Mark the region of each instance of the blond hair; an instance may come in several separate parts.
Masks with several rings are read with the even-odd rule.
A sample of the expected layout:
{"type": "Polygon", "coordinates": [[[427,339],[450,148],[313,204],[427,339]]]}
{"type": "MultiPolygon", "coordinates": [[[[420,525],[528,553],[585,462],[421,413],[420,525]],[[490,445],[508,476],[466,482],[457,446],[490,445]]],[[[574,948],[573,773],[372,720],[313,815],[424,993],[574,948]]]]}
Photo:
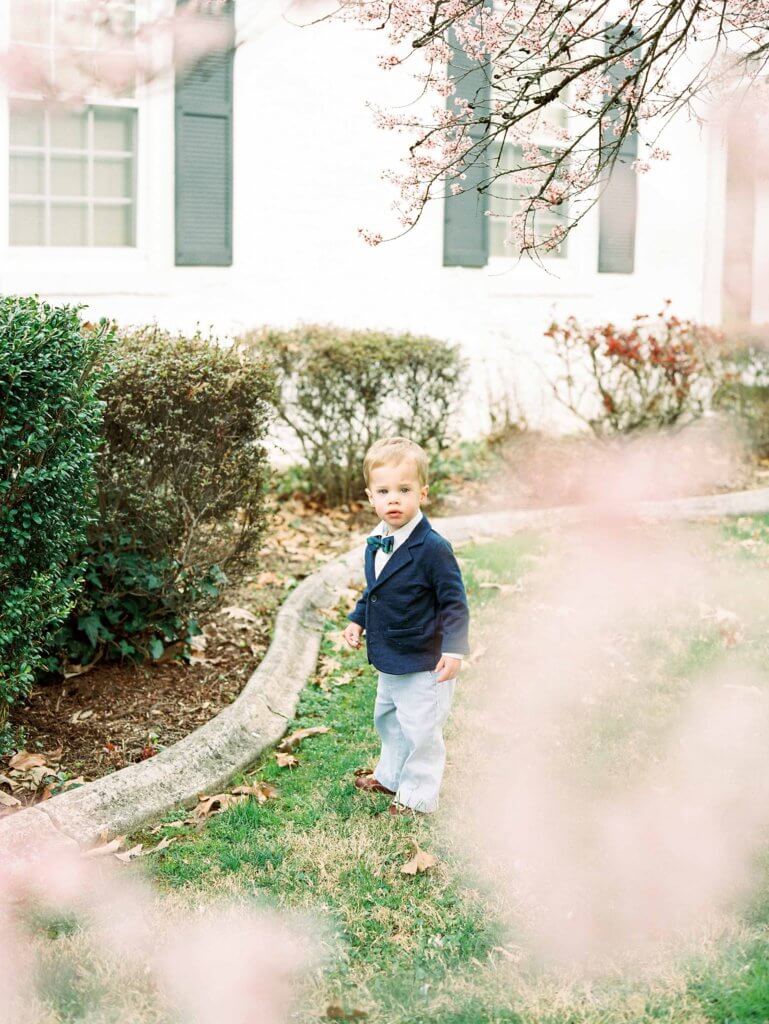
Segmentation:
{"type": "Polygon", "coordinates": [[[370,483],[370,476],[373,469],[385,465],[393,465],[409,459],[413,460],[420,486],[425,486],[428,482],[429,462],[427,454],[421,446],[407,438],[399,437],[381,438],[371,445],[365,455],[363,463],[363,472],[367,488],[370,483]]]}

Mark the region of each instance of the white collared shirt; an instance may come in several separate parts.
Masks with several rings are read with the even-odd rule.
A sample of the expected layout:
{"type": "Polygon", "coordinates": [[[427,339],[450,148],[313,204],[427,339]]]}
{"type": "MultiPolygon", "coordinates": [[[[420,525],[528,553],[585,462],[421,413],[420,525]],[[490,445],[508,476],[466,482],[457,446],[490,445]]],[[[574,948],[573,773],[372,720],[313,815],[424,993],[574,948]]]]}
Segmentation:
{"type": "MultiPolygon", "coordinates": [[[[408,537],[424,517],[419,508],[416,514],[406,523],[394,531],[390,530],[389,525],[382,519],[370,533],[370,536],[379,535],[386,536],[392,534],[393,538],[393,549],[389,552],[384,552],[380,547],[375,551],[374,574],[377,579],[384,566],[395,551],[408,537]]],[[[442,652],[444,656],[461,660],[464,655],[448,652],[442,652]]]]}

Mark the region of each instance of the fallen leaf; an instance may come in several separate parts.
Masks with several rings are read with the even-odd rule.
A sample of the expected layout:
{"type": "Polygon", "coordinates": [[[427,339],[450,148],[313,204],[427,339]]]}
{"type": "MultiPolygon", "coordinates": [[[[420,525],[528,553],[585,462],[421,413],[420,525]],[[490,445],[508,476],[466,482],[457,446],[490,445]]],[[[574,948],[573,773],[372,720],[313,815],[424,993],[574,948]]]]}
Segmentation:
{"type": "Polygon", "coordinates": [[[0,790],[0,805],[8,807],[13,806],[20,806],[22,802],[15,797],[4,792],[5,791],[0,790]]]}
{"type": "Polygon", "coordinates": [[[401,868],[401,873],[412,875],[424,872],[436,866],[438,862],[437,858],[432,854],[421,849],[417,843],[413,841],[412,845],[413,851],[413,855],[401,868]]]}
{"type": "Polygon", "coordinates": [[[281,585],[284,579],[278,574],[272,571],[263,571],[258,574],[255,581],[257,586],[281,585]]]}
{"type": "Polygon", "coordinates": [[[145,855],[158,852],[170,846],[171,842],[175,841],[180,837],[163,837],[158,844],[154,847],[144,851],[145,855]]]}
{"type": "Polygon", "coordinates": [[[126,836],[122,835],[87,850],[82,851],[81,855],[86,858],[93,858],[112,854],[117,852],[124,843],[126,836]]]}
{"type": "Polygon", "coordinates": [[[21,771],[26,771],[33,767],[46,765],[46,759],[43,755],[31,753],[23,750],[13,756],[9,762],[9,767],[21,771]]]}
{"type": "Polygon", "coordinates": [[[154,660],[156,664],[160,664],[168,662],[176,658],[176,657],[184,652],[185,642],[180,640],[172,643],[165,647],[160,657],[154,660]]]}
{"type": "Polygon", "coordinates": [[[206,649],[208,641],[208,636],[204,633],[200,633],[189,638],[189,645],[193,651],[202,651],[206,649]]]}
{"type": "Polygon", "coordinates": [[[283,739],[277,746],[277,750],[288,753],[293,752],[304,739],[314,735],[328,733],[331,728],[324,726],[317,726],[297,730],[293,733],[283,739]]]}
{"type": "Polygon", "coordinates": [[[69,719],[70,724],[78,724],[81,722],[86,720],[94,714],[92,709],[75,712],[69,719]]]}
{"type": "Polygon", "coordinates": [[[278,767],[290,767],[288,768],[296,767],[299,763],[298,758],[291,754],[281,751],[275,751],[274,754],[278,767]]]}
{"type": "Polygon", "coordinates": [[[115,858],[123,862],[127,862],[142,854],[142,850],[143,844],[140,843],[125,852],[115,854],[115,858]]]}
{"type": "Polygon", "coordinates": [[[103,652],[100,651],[93,661],[85,665],[79,664],[73,664],[65,665],[62,675],[66,679],[72,678],[91,671],[100,661],[103,652]]]}
{"type": "Polygon", "coordinates": [[[329,656],[323,655],[319,660],[317,674],[322,676],[326,676],[340,669],[342,665],[340,661],[329,656]]]}
{"type": "Polygon", "coordinates": [[[243,785],[235,787],[232,791],[233,794],[240,794],[253,795],[260,804],[277,797],[278,793],[277,789],[269,784],[264,782],[257,782],[252,785],[243,785]]]}
{"type": "Polygon", "coordinates": [[[256,616],[251,612],[244,608],[236,606],[229,606],[222,609],[222,614],[225,614],[232,619],[254,623],[258,621],[256,616]]]}
{"type": "Polygon", "coordinates": [[[199,801],[193,811],[193,819],[197,824],[216,814],[221,813],[245,799],[247,797],[240,797],[225,793],[221,793],[209,797],[204,794],[199,794],[199,801]]]}
{"type": "Polygon", "coordinates": [[[368,1016],[367,1012],[359,1009],[346,1010],[336,1004],[330,1004],[326,1009],[325,1015],[326,1019],[345,1022],[366,1019],[368,1016]]]}

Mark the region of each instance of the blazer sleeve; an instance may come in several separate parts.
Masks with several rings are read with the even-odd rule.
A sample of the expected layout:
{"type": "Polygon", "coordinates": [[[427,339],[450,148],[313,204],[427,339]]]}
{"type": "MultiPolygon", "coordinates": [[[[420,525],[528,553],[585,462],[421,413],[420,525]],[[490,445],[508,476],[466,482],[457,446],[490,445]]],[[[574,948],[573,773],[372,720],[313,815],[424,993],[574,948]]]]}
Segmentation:
{"type": "Polygon", "coordinates": [[[366,603],[368,596],[368,585],[364,590],[354,609],[347,616],[348,619],[364,628],[365,628],[365,613],[366,603]]]}
{"type": "Polygon", "coordinates": [[[465,654],[469,654],[469,608],[460,569],[450,543],[441,537],[440,542],[433,547],[430,569],[438,606],[438,619],[442,637],[442,650],[465,654]]]}

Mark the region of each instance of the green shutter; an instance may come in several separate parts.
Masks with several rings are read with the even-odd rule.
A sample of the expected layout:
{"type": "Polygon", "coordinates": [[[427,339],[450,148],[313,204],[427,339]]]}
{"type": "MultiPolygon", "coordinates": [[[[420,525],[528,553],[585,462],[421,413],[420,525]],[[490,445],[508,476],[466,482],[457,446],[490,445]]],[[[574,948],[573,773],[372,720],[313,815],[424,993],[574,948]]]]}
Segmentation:
{"type": "MultiPolygon", "coordinates": [[[[232,264],[232,156],[233,134],[233,79],[234,47],[209,54],[185,73],[175,76],[175,236],[176,266],[228,266],[232,264]]],[[[234,3],[230,0],[216,17],[227,19],[234,45],[234,3]]],[[[185,0],[178,0],[178,6],[183,6],[185,0]]]]}
{"type": "MultiPolygon", "coordinates": [[[[634,269],[634,259],[637,212],[637,175],[631,166],[637,156],[638,138],[636,131],[631,131],[623,140],[609,178],[599,200],[599,251],[598,272],[621,273],[632,273],[634,269]]],[[[628,71],[621,62],[610,67],[608,73],[611,80],[617,84],[628,75],[628,71]]],[[[606,32],[606,46],[607,52],[623,31],[617,26],[606,32]]],[[[618,106],[610,114],[612,120],[624,117],[624,110],[618,106]]],[[[604,130],[604,141],[610,141],[613,137],[610,126],[604,130]]]]}
{"type": "MultiPolygon", "coordinates": [[[[444,239],[443,266],[483,267],[488,261],[488,220],[486,213],[488,206],[487,195],[476,188],[487,176],[486,159],[480,159],[471,166],[463,168],[466,178],[463,182],[457,177],[447,177],[444,205],[444,239]],[[455,181],[467,191],[455,196],[450,195],[451,185],[455,181]]],[[[456,95],[466,98],[475,105],[475,111],[488,114],[489,108],[491,67],[489,62],[482,64],[472,60],[458,44],[452,27],[448,35],[453,52],[448,74],[457,82],[457,92],[447,99],[450,105],[456,95]]],[[[473,138],[482,138],[485,133],[484,126],[475,126],[472,130],[473,138]]]]}

